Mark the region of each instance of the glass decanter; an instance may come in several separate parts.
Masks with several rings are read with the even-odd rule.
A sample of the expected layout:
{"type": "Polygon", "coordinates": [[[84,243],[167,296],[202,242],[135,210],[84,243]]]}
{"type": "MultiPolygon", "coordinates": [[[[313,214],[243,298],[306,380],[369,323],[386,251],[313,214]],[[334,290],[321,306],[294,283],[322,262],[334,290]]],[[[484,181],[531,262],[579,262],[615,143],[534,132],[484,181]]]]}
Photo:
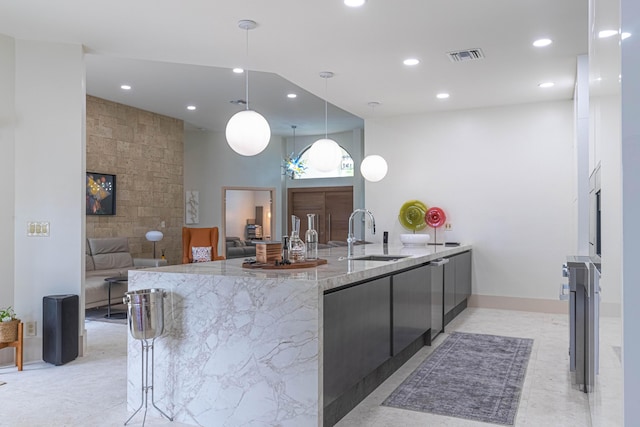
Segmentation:
{"type": "Polygon", "coordinates": [[[305,260],[306,248],[304,242],[300,239],[299,235],[300,225],[300,218],[292,214],[292,229],[291,236],[289,240],[289,260],[293,263],[297,262],[301,262],[305,260]]]}
{"type": "Polygon", "coordinates": [[[314,260],[318,259],[318,234],[315,228],[314,221],[315,223],[315,214],[307,214],[308,220],[308,228],[305,234],[306,254],[306,260],[314,260]]]}

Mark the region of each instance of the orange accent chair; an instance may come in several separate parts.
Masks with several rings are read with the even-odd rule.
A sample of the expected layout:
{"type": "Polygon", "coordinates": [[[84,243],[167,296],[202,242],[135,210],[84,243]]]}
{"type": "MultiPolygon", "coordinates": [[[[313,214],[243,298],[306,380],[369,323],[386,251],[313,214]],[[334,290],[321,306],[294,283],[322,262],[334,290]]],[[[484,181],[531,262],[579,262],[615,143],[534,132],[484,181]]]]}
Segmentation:
{"type": "Polygon", "coordinates": [[[218,255],[218,235],[219,237],[218,227],[204,228],[195,228],[183,227],[182,232],[183,251],[182,264],[193,263],[192,252],[192,247],[203,247],[212,246],[212,261],[225,259],[225,257],[218,255]]]}

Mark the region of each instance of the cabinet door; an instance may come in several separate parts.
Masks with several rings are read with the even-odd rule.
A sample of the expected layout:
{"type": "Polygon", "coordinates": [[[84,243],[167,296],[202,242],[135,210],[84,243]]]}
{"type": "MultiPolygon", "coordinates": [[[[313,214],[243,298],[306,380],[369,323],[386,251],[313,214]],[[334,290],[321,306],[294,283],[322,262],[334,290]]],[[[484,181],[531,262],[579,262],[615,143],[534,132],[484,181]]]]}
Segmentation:
{"type": "Polygon", "coordinates": [[[455,304],[456,306],[462,302],[471,295],[471,252],[464,252],[464,253],[454,256],[455,262],[455,304]]]}
{"type": "Polygon", "coordinates": [[[346,241],[348,233],[348,219],[353,210],[353,187],[345,187],[344,190],[338,190],[325,193],[325,220],[326,239],[323,243],[334,240],[342,241],[346,241]]]}
{"type": "Polygon", "coordinates": [[[443,305],[444,297],[443,282],[444,270],[444,266],[432,262],[429,266],[431,277],[430,276],[431,287],[431,338],[435,338],[437,334],[443,331],[444,319],[443,305]]]}
{"type": "Polygon", "coordinates": [[[288,188],[287,216],[286,223],[290,234],[290,215],[297,215],[301,220],[300,236],[304,236],[307,229],[307,214],[312,213],[316,215],[315,224],[319,239],[319,243],[326,243],[331,240],[346,241],[348,232],[348,219],[353,209],[353,187],[349,186],[342,187],[288,188]]]}
{"type": "Polygon", "coordinates": [[[326,294],[324,298],[324,336],[323,341],[324,401],[325,407],[388,359],[391,352],[391,304],[390,277],[385,277],[345,289],[326,294]]]}
{"type": "Polygon", "coordinates": [[[455,272],[456,256],[450,258],[448,263],[444,265],[444,311],[445,315],[448,313],[456,306],[455,301],[455,272]]]}
{"type": "Polygon", "coordinates": [[[431,323],[431,299],[430,272],[427,265],[397,274],[392,276],[393,314],[393,355],[397,354],[428,330],[431,323]]]}

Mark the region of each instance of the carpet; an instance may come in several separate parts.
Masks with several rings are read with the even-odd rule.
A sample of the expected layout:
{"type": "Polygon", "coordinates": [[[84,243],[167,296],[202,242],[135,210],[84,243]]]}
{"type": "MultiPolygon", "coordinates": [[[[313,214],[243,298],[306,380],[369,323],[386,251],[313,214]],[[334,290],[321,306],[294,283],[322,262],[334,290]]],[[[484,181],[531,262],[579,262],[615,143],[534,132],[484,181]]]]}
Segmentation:
{"type": "Polygon", "coordinates": [[[463,333],[452,333],[382,404],[387,406],[504,425],[513,425],[517,411],[526,370],[533,343],[532,339],[463,333]]]}
{"type": "Polygon", "coordinates": [[[110,323],[123,324],[127,325],[127,321],[126,317],[118,317],[118,313],[122,313],[126,312],[126,306],[122,305],[112,307],[112,318],[106,318],[107,310],[106,308],[97,308],[89,309],[85,310],[85,321],[94,321],[110,323]]]}

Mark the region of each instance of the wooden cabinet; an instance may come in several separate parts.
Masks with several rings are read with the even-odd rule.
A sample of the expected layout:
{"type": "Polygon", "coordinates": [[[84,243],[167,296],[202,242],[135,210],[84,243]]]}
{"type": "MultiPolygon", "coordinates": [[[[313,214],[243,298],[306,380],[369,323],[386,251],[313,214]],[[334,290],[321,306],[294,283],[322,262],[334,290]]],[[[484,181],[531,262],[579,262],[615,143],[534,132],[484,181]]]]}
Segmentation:
{"type": "Polygon", "coordinates": [[[324,406],[328,405],[388,359],[391,352],[391,333],[390,316],[391,304],[390,277],[383,277],[369,282],[325,294],[324,299],[324,356],[323,360],[324,378],[324,406]]]}
{"type": "Polygon", "coordinates": [[[304,236],[307,229],[307,214],[312,213],[316,215],[315,223],[319,238],[319,243],[326,243],[331,240],[346,241],[348,232],[348,219],[353,210],[353,186],[343,187],[288,188],[288,196],[287,223],[290,230],[290,215],[297,215],[301,220],[300,236],[304,236]]]}
{"type": "Polygon", "coordinates": [[[422,335],[430,328],[431,320],[431,294],[430,271],[427,265],[396,274],[392,276],[393,314],[393,355],[397,354],[422,335]]]}

